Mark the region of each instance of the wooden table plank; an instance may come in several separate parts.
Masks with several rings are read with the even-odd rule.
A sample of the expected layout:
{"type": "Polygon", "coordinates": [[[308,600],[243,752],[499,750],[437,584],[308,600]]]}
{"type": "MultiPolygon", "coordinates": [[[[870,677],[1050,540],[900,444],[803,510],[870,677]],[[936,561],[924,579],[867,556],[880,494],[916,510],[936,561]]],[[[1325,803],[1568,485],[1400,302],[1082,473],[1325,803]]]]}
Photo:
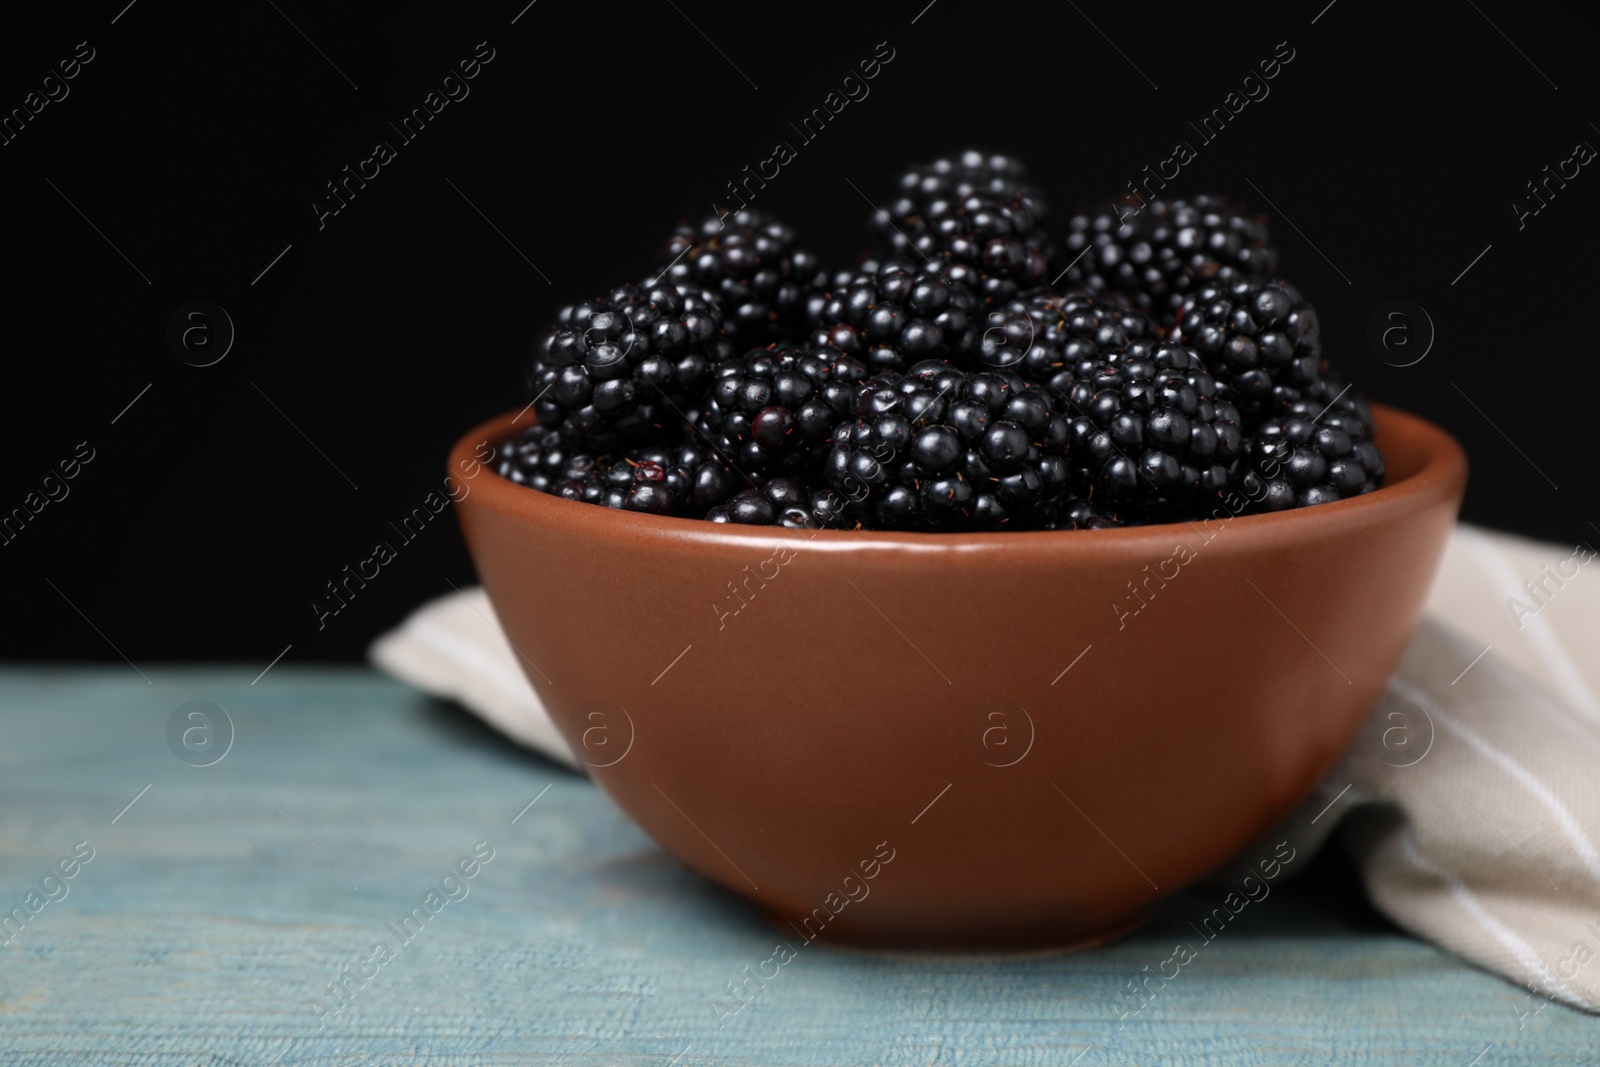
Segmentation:
{"type": "Polygon", "coordinates": [[[252,670],[146,670],[152,685],[127,670],[0,670],[0,912],[19,906],[56,860],[87,840],[95,856],[0,949],[0,1064],[466,1064],[924,1064],[1473,1064],[1591,1064],[1600,1060],[1600,1020],[1554,1004],[1518,1021],[1541,1002],[1371,918],[1338,862],[1325,859],[1243,915],[1120,1027],[1128,983],[1157,968],[1219,894],[1185,893],[1136,934],[1104,949],[1070,955],[958,958],[864,953],[806,945],[738,1013],[719,1018],[727,984],[758,968],[781,938],[749,907],[667,859],[587,780],[502,741],[463,713],[364,670],[278,667],[252,688],[252,670]],[[192,698],[222,704],[237,730],[232,750],[214,767],[186,766],[167,748],[167,717],[192,698]],[[369,971],[336,1014],[314,1006],[345,967],[358,968],[401,917],[421,904],[427,918],[396,958],[369,971]],[[425,894],[481,840],[494,854],[438,913],[426,912],[425,894]]]}

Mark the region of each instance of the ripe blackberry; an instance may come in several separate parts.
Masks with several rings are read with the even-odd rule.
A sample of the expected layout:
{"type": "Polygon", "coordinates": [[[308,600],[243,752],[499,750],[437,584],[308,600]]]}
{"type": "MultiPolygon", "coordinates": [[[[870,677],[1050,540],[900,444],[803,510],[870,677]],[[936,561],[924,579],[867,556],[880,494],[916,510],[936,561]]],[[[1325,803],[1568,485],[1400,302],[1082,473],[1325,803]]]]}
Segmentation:
{"type": "Polygon", "coordinates": [[[1061,507],[1059,517],[1047,528],[1059,530],[1086,530],[1107,529],[1138,524],[1128,522],[1119,517],[1117,513],[1086,499],[1070,498],[1061,507]]]}
{"type": "Polygon", "coordinates": [[[903,256],[877,256],[863,252],[852,266],[823,272],[821,291],[813,293],[809,300],[808,323],[814,323],[820,310],[832,291],[846,287],[860,275],[874,276],[883,270],[890,268],[910,270],[914,273],[927,269],[926,264],[919,259],[915,262],[903,256]]]}
{"type": "Polygon", "coordinates": [[[1318,416],[1329,411],[1337,411],[1356,420],[1369,438],[1374,435],[1375,426],[1370,405],[1364,395],[1346,384],[1341,376],[1330,368],[1325,368],[1316,383],[1299,397],[1292,399],[1284,395],[1285,404],[1283,412],[1284,417],[1299,417],[1318,421],[1318,416]]]}
{"type": "Polygon", "coordinates": [[[654,463],[666,471],[666,483],[676,496],[680,506],[680,513],[691,516],[699,516],[707,509],[726,500],[745,482],[721,454],[701,441],[696,440],[667,445],[654,445],[632,450],[628,454],[628,461],[637,464],[654,463]]]}
{"type": "Polygon", "coordinates": [[[918,271],[901,261],[891,260],[877,266],[875,271],[836,276],[828,291],[811,301],[811,343],[816,347],[833,347],[864,362],[871,370],[900,370],[920,360],[956,357],[974,350],[979,335],[973,317],[979,303],[971,288],[930,270],[918,271]]]}
{"type": "Polygon", "coordinates": [[[1224,491],[1244,442],[1235,406],[1218,396],[1219,388],[1194,350],[1175,343],[1138,340],[1123,351],[1110,353],[1073,383],[1062,404],[1071,414],[1071,454],[1077,492],[1099,505],[1111,507],[1126,518],[1157,521],[1176,517],[1224,491]]]}
{"type": "Polygon", "coordinates": [[[1315,421],[1298,415],[1265,420],[1252,436],[1237,481],[1256,511],[1267,512],[1319,504],[1375,491],[1385,472],[1384,460],[1358,417],[1332,409],[1315,421]]]}
{"type": "Polygon", "coordinates": [[[804,327],[806,299],[825,279],[816,254],[798,246],[794,230],[766,212],[748,208],[726,215],[711,215],[696,224],[684,223],[670,237],[656,259],[663,279],[682,286],[715,293],[722,309],[726,334],[740,344],[760,344],[799,332],[804,327]]]}
{"type": "Polygon", "coordinates": [[[1044,391],[1006,370],[969,374],[940,361],[924,361],[903,374],[887,371],[865,382],[858,393],[856,418],[836,427],[825,473],[832,487],[858,507],[868,526],[901,529],[1025,529],[1042,527],[1054,519],[1067,490],[1068,470],[1065,454],[1070,430],[1044,391]]]}
{"type": "MultiPolygon", "coordinates": [[[[897,197],[910,202],[911,208],[937,200],[958,200],[976,194],[1022,203],[1037,217],[1043,218],[1047,208],[1042,192],[1032,182],[1021,159],[1000,154],[987,154],[970,148],[959,155],[909,167],[897,180],[897,197]]],[[[890,211],[893,218],[909,218],[914,211],[890,211]]]]}
{"type": "Polygon", "coordinates": [[[1011,369],[1029,382],[1042,385],[1056,395],[1066,395],[1078,372],[1086,372],[1104,353],[1125,349],[1131,342],[1157,337],[1150,317],[1130,307],[1114,295],[1096,296],[1084,290],[1055,291],[1043,288],[987,314],[987,324],[974,359],[984,369],[1011,369]]]}
{"type": "Polygon", "coordinates": [[[504,446],[495,469],[498,474],[516,483],[545,493],[553,492],[556,486],[565,481],[585,478],[594,470],[597,461],[594,455],[571,446],[557,432],[538,424],[527,428],[518,438],[504,446]]]}
{"type": "Polygon", "coordinates": [[[585,478],[565,482],[557,487],[557,494],[566,498],[615,508],[661,515],[676,515],[680,509],[680,497],[667,482],[667,470],[656,463],[624,463],[598,469],[585,478]]]}
{"type": "Polygon", "coordinates": [[[701,515],[710,507],[725,500],[736,487],[737,476],[706,447],[690,444],[645,447],[631,451],[619,461],[592,460],[585,469],[581,464],[568,466],[572,476],[546,490],[564,498],[613,508],[663,515],[701,515]]]}
{"type": "Polygon", "coordinates": [[[775,525],[791,528],[843,528],[854,523],[854,514],[847,501],[825,488],[809,487],[794,479],[776,477],[759,486],[742,489],[724,504],[711,508],[705,515],[707,521],[745,525],[775,525]]]}
{"type": "Polygon", "coordinates": [[[821,462],[816,449],[825,442],[835,425],[853,414],[856,387],[868,375],[864,363],[833,348],[802,349],[780,344],[756,349],[717,367],[708,398],[696,426],[715,449],[747,477],[763,477],[814,470],[821,462]]]}
{"type": "Polygon", "coordinates": [[[872,219],[878,235],[895,254],[940,267],[951,280],[967,283],[986,301],[1007,300],[1041,283],[1046,275],[1050,250],[1048,237],[1040,225],[1046,210],[1042,194],[1029,180],[1022,162],[1011,157],[970,152],[910,168],[900,177],[896,198],[872,219]]]}
{"type": "Polygon", "coordinates": [[[1117,290],[1129,294],[1139,307],[1159,317],[1170,316],[1186,294],[1212,281],[1224,281],[1239,277],[1269,277],[1275,273],[1278,257],[1265,217],[1219,196],[1200,196],[1190,200],[1155,198],[1140,206],[1128,196],[1071,219],[1064,255],[1075,264],[1067,270],[1067,279],[1097,294],[1117,290]]]}
{"type": "Polygon", "coordinates": [[[1285,281],[1244,278],[1206,285],[1182,302],[1171,330],[1173,339],[1193,346],[1243,417],[1246,430],[1252,430],[1263,419],[1280,415],[1289,402],[1314,393],[1324,371],[1317,313],[1293,285],[1285,281]]]}
{"type": "Polygon", "coordinates": [[[683,407],[709,382],[711,369],[734,355],[734,347],[723,331],[723,317],[711,293],[681,288],[664,281],[654,285],[617,287],[602,297],[562,309],[557,322],[539,337],[527,377],[540,423],[597,452],[616,453],[629,444],[674,434],[684,421],[683,407]]]}

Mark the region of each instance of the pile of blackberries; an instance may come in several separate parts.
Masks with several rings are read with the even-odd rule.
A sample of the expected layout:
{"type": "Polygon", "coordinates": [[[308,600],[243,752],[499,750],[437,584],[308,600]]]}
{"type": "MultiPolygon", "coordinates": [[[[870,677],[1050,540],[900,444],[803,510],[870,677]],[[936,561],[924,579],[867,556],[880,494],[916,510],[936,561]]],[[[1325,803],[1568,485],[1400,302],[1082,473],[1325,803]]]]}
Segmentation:
{"type": "Polygon", "coordinates": [[[870,225],[879,242],[853,268],[827,272],[784,222],[750,208],[684,223],[668,238],[646,276],[564,309],[538,337],[525,379],[538,421],[503,451],[497,472],[535,490],[612,508],[730,523],[812,528],[943,531],[1094,529],[1278,510],[1339,500],[1376,489],[1385,472],[1367,402],[1337,376],[1324,356],[1317,314],[1295,286],[1280,278],[1266,218],[1222,197],[1114,201],[1070,220],[1060,241],[1050,233],[1044,196],[1016,158],[970,152],[908,169],[870,225]]]}

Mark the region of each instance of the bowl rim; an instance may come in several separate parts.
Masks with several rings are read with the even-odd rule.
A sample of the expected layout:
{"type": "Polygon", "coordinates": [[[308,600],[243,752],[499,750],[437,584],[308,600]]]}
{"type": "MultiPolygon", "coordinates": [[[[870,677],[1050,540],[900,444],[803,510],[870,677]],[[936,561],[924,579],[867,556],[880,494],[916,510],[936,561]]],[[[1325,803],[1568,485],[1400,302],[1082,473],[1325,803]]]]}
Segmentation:
{"type": "Polygon", "coordinates": [[[1174,532],[1198,530],[1203,523],[1218,521],[1259,538],[1274,540],[1280,535],[1299,537],[1314,528],[1329,536],[1398,519],[1455,497],[1458,505],[1466,483],[1467,462],[1464,450],[1451,434],[1425,419],[1390,406],[1372,402],[1377,441],[1391,470],[1389,446],[1404,441],[1404,458],[1417,464],[1410,472],[1368,494],[1308,507],[1258,514],[1213,515],[1192,520],[1096,530],[941,532],[811,529],[712,523],[702,519],[651,515],[597,506],[532,490],[501,476],[475,452],[484,441],[498,448],[537,421],[528,408],[504,412],[473,427],[450,449],[446,473],[459,482],[475,462],[479,465],[460,501],[476,495],[496,510],[536,524],[564,527],[589,537],[611,541],[665,540],[721,543],[751,547],[795,540],[818,547],[961,551],[1060,549],[1067,544],[1084,548],[1165,552],[1172,544],[1174,532]]]}

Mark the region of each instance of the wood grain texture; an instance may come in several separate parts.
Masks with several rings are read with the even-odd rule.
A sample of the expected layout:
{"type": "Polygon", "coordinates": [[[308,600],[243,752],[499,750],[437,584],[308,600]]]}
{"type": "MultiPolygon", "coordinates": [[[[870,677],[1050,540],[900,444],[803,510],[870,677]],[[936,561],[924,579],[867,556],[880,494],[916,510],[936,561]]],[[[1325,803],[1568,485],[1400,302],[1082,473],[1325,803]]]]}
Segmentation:
{"type": "Polygon", "coordinates": [[[1473,1064],[1593,1064],[1600,1056],[1600,1021],[1554,1004],[1541,1005],[1518,989],[1377,922],[1317,869],[1245,911],[1136,1013],[1126,984],[1156,970],[1222,895],[1198,890],[1173,900],[1142,930],[1106,948],[1068,955],[964,958],[871,955],[783,936],[746,905],[668,860],[585,779],[503,742],[462,712],[362,670],[277,667],[252,688],[253,670],[148,670],[149,686],[129,669],[0,671],[0,916],[10,913],[78,841],[90,841],[96,855],[0,949],[0,1064],[749,1064],[753,1065],[894,1064],[1473,1064]],[[222,762],[202,769],[182,764],[166,746],[167,717],[187,699],[213,700],[230,712],[237,738],[222,762]],[[421,906],[427,922],[336,1014],[324,1014],[326,985],[371,956],[375,941],[403,944],[388,925],[421,906]],[[428,913],[426,894],[480,840],[495,850],[458,899],[428,913]],[[720,1018],[728,984],[758,970],[785,939],[797,953],[737,1014],[720,1018]]]}

